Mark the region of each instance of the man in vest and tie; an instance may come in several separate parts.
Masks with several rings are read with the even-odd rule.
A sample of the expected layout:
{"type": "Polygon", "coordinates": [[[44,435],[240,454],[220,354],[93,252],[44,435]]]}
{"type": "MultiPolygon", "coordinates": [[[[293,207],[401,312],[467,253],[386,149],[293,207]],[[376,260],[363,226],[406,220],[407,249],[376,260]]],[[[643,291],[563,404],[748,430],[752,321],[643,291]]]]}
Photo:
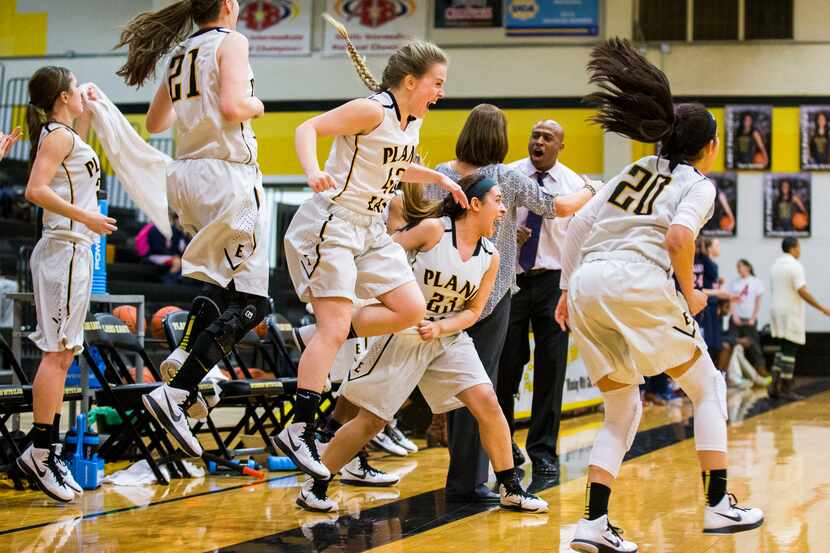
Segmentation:
{"type": "MultiPolygon", "coordinates": [[[[570,218],[545,219],[520,207],[517,214],[519,229],[517,238],[520,249],[518,257],[517,284],[520,290],[512,296],[509,328],[499,367],[497,393],[512,433],[515,429],[514,402],[520,386],[524,367],[530,360],[529,329],[533,329],[535,345],[531,420],[526,446],[535,476],[554,480],[559,474],[557,446],[567,359],[568,337],[554,320],[554,311],[560,296],[561,253],[564,246],[565,234],[570,218]]],[[[536,180],[540,186],[554,194],[565,194],[579,190],[585,186],[585,180],[558,160],[559,153],[564,149],[564,129],[554,120],[543,120],[533,126],[528,146],[529,156],[513,163],[509,166],[536,180]]],[[[514,442],[513,446],[514,458],[517,467],[525,462],[524,455],[514,442]]]]}

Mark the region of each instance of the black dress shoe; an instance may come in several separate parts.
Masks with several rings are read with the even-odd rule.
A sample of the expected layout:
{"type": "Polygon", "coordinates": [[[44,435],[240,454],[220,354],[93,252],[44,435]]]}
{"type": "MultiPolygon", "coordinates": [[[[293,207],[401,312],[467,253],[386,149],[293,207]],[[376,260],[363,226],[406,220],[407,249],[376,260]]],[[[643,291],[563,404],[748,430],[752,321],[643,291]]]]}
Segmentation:
{"type": "Polygon", "coordinates": [[[453,503],[498,503],[500,500],[500,495],[486,487],[486,485],[482,485],[467,493],[449,492],[446,493],[446,501],[453,503]]]}
{"type": "Polygon", "coordinates": [[[533,474],[552,478],[559,476],[559,463],[558,459],[551,460],[547,459],[533,460],[533,474]]]}
{"type": "Polygon", "coordinates": [[[515,442],[512,442],[512,454],[514,463],[514,467],[518,468],[523,465],[527,461],[525,456],[519,447],[515,442]]]}

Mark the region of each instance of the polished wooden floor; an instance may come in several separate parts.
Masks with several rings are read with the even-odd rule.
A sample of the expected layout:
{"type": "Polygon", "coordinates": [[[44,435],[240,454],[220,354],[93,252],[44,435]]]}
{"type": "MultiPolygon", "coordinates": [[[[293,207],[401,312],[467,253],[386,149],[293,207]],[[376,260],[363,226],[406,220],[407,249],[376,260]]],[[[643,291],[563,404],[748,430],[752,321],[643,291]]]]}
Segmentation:
{"type": "MultiPolygon", "coordinates": [[[[428,449],[406,458],[373,456],[373,462],[384,469],[406,473],[399,487],[387,489],[354,488],[335,484],[330,490],[341,505],[340,516],[306,514],[293,504],[301,478],[296,474],[270,473],[268,481],[257,483],[245,478],[212,476],[202,479],[174,481],[171,486],[106,487],[86,493],[81,502],[59,507],[35,491],[0,490],[0,551],[28,552],[45,551],[171,551],[182,553],[193,551],[329,551],[527,552],[570,551],[567,545],[583,507],[584,475],[591,443],[601,423],[600,413],[566,420],[561,433],[561,482],[525,481],[544,490],[539,493],[552,505],[547,515],[523,515],[487,507],[445,503],[442,491],[447,460],[446,449],[428,449]]],[[[802,402],[773,405],[760,393],[752,391],[730,394],[730,488],[742,501],[765,509],[767,523],[757,531],[726,537],[705,537],[701,534],[702,492],[688,420],[690,406],[679,401],[667,407],[648,407],[630,458],[624,464],[610,504],[612,521],[645,552],[777,553],[830,551],[830,409],[830,384],[817,383],[810,390],[814,394],[802,402]]]]}

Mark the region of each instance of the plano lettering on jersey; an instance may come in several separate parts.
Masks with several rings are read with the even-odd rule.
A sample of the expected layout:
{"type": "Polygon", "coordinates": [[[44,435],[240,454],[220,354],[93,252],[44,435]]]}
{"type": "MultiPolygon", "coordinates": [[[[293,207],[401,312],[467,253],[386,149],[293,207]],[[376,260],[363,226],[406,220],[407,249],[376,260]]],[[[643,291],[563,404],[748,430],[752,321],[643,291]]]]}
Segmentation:
{"type": "Polygon", "coordinates": [[[395,146],[383,148],[383,165],[390,163],[397,163],[402,162],[411,163],[414,161],[416,153],[416,145],[402,145],[404,146],[395,145],[395,146]]]}
{"type": "Polygon", "coordinates": [[[468,281],[464,281],[464,283],[459,289],[458,282],[459,280],[457,276],[452,274],[448,277],[442,279],[442,271],[424,270],[424,276],[423,280],[425,285],[429,285],[438,288],[442,288],[456,292],[463,296],[467,300],[471,299],[478,291],[478,286],[468,281]]]}

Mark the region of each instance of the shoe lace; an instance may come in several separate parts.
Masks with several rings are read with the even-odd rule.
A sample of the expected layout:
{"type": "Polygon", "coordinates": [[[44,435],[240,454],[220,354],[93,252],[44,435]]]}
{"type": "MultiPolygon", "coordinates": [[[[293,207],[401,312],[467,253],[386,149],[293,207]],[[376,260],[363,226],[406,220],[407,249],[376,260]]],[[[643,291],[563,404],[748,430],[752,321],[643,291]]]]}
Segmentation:
{"type": "Polygon", "coordinates": [[[746,513],[750,509],[742,507],[737,504],[737,499],[735,495],[729,492],[728,491],[727,496],[729,499],[730,508],[736,510],[744,511],[746,513]]]}
{"type": "Polygon", "coordinates": [[[383,473],[370,465],[368,461],[368,454],[365,450],[361,450],[358,454],[359,465],[362,470],[368,474],[373,475],[379,475],[383,473]]]}
{"type": "Polygon", "coordinates": [[[607,530],[611,532],[615,537],[621,540],[623,539],[621,535],[625,532],[622,529],[613,525],[609,521],[607,525],[607,530]]]}
{"type": "Polygon", "coordinates": [[[55,455],[55,449],[50,449],[46,464],[48,469],[52,472],[57,482],[61,486],[65,486],[66,484],[63,473],[59,465],[63,462],[55,455]]]}
{"type": "Polygon", "coordinates": [[[320,462],[320,456],[316,446],[315,437],[315,430],[312,424],[306,423],[304,430],[301,436],[302,439],[305,443],[312,457],[315,461],[320,462]]]}
{"type": "Polygon", "coordinates": [[[320,500],[327,500],[328,498],[327,494],[328,484],[330,480],[322,480],[314,479],[311,488],[312,493],[320,500]]]}

